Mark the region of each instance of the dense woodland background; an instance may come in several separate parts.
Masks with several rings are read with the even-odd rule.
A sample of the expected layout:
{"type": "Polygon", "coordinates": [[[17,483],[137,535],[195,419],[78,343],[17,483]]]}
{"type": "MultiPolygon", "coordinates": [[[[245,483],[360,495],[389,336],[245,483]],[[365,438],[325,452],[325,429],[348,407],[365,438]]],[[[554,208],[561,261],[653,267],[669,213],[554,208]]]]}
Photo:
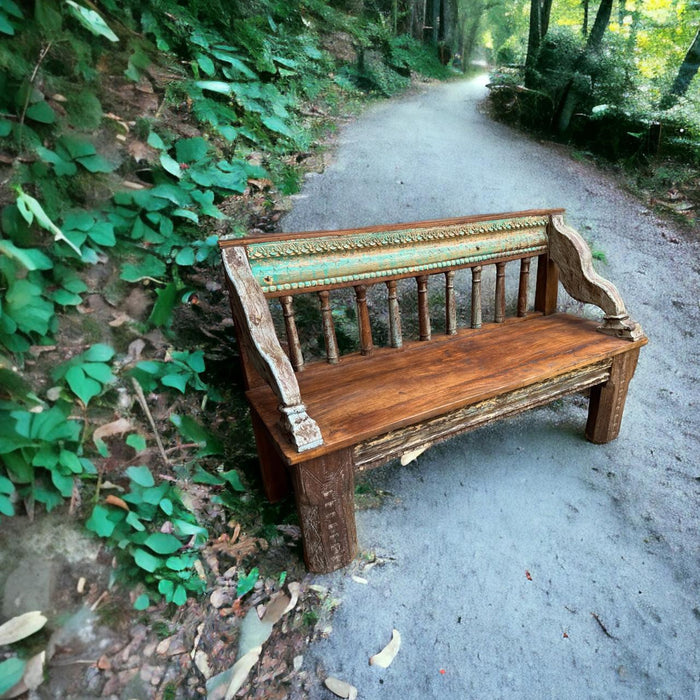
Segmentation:
{"type": "MultiPolygon", "coordinates": [[[[700,3],[696,0],[339,0],[138,0],[0,0],[0,520],[62,507],[115,550],[120,565],[115,576],[128,581],[138,610],[159,602],[180,605],[207,588],[196,563],[232,517],[251,535],[242,549],[229,542],[238,571],[237,595],[241,600],[269,570],[258,560],[265,544],[281,539],[277,525],[294,514],[262,505],[255,485],[254,452],[230,359],[237,353],[227,323],[226,298],[217,279],[217,235],[254,228],[274,231],[287,195],[297,192],[305,169],[317,165],[319,148],[338,122],[366,99],[396,94],[417,80],[454,79],[476,70],[491,70],[491,106],[495,117],[576,145],[575,158],[596,153],[626,172],[629,185],[692,226],[697,220],[700,152],[700,3]]],[[[0,662],[7,683],[25,670],[21,657],[0,662]]]]}

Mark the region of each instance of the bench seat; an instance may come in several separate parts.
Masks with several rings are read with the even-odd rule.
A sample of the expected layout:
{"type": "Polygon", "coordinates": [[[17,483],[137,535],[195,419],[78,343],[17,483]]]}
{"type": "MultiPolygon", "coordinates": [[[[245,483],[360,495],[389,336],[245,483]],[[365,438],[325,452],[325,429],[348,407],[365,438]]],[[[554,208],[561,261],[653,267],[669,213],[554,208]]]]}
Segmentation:
{"type": "Polygon", "coordinates": [[[246,392],[248,400],[273,437],[287,464],[292,465],[355,445],[355,466],[361,469],[400,455],[422,445],[503,416],[518,412],[609,380],[613,357],[645,344],[646,339],[634,342],[594,332],[598,323],[562,313],[546,316],[534,312],[523,318],[509,318],[502,324],[489,324],[478,330],[460,328],[456,335],[433,338],[431,342],[413,341],[398,350],[378,347],[370,358],[357,354],[342,356],[342,367],[320,363],[309,364],[297,377],[307,411],[316,421],[324,437],[324,445],[305,452],[297,452],[279,426],[278,399],[267,384],[246,392]],[[474,411],[474,424],[466,424],[461,412],[454,428],[435,435],[428,425],[423,432],[414,427],[483,402],[494,402],[491,413],[485,405],[474,411]],[[395,454],[376,454],[375,438],[410,426],[410,441],[405,433],[398,439],[395,454]],[[532,393],[539,384],[542,391],[532,393]]]}

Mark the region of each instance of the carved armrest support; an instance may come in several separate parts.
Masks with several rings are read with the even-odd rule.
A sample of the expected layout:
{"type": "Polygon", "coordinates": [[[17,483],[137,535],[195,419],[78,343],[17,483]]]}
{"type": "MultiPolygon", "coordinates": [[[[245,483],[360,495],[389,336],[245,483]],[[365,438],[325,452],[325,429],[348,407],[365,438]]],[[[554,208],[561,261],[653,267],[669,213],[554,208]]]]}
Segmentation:
{"type": "Polygon", "coordinates": [[[253,275],[244,248],[237,246],[222,249],[222,258],[227,279],[233,316],[239,331],[239,339],[255,368],[270,386],[279,400],[280,425],[299,453],[319,446],[324,443],[318,425],[307,413],[301,397],[299,386],[292,367],[277,338],[268,305],[263,293],[253,275]]]}
{"type": "Polygon", "coordinates": [[[560,280],[570,296],[580,302],[592,304],[601,308],[604,313],[604,324],[597,329],[603,333],[634,341],[644,337],[641,326],[629,317],[624,303],[616,287],[609,281],[600,276],[593,268],[592,257],[589,247],[582,237],[572,228],[565,224],[561,214],[551,215],[551,223],[548,234],[549,240],[549,255],[558,267],[560,280]]]}

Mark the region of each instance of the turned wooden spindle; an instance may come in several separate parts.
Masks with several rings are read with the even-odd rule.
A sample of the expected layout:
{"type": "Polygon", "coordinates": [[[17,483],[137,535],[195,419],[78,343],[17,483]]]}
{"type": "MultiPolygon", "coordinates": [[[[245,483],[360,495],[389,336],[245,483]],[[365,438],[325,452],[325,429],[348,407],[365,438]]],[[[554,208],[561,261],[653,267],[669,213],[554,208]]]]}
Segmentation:
{"type": "Polygon", "coordinates": [[[528,297],[529,275],[531,260],[530,258],[523,258],[521,261],[518,296],[517,307],[517,317],[523,317],[527,314],[528,304],[528,297]]]}
{"type": "Polygon", "coordinates": [[[472,268],[472,288],[471,311],[471,327],[476,329],[481,327],[482,323],[482,310],[481,287],[481,280],[482,266],[476,266],[472,268]]]}
{"type": "Polygon", "coordinates": [[[318,293],[321,302],[322,322],[322,328],[326,350],[327,360],[329,364],[337,364],[339,361],[339,353],[330,304],[329,297],[329,292],[324,290],[318,293]]]}
{"type": "Polygon", "coordinates": [[[289,350],[290,361],[295,371],[299,372],[304,370],[304,360],[301,348],[295,321],[295,315],[292,303],[292,296],[288,295],[280,298],[280,302],[282,307],[289,350]]]}
{"type": "Polygon", "coordinates": [[[397,284],[396,280],[390,280],[386,283],[388,291],[389,321],[389,331],[391,347],[396,348],[402,347],[402,332],[401,325],[400,310],[397,293],[397,284]]]}
{"type": "Polygon", "coordinates": [[[446,287],[446,329],[445,331],[447,335],[453,335],[457,333],[457,321],[456,302],[454,286],[455,271],[451,270],[445,273],[446,287]]]}
{"type": "Polygon", "coordinates": [[[421,275],[416,277],[418,288],[418,307],[419,329],[419,341],[427,341],[431,339],[431,328],[428,301],[428,275],[421,275]]]}
{"type": "Polygon", "coordinates": [[[361,354],[367,356],[372,354],[373,346],[372,334],[366,295],[367,285],[357,285],[355,287],[359,332],[360,348],[361,354]]]}
{"type": "Polygon", "coordinates": [[[500,262],[495,264],[497,271],[495,297],[495,308],[494,321],[497,323],[503,323],[505,319],[505,270],[506,262],[500,262]]]}

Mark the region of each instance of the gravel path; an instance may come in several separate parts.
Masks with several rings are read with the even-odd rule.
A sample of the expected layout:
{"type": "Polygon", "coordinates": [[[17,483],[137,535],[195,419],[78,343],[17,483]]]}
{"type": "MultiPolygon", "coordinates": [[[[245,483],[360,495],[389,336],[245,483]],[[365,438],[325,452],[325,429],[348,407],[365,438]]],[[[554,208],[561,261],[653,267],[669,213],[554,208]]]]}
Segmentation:
{"type": "MultiPolygon", "coordinates": [[[[570,223],[607,255],[602,273],[618,285],[630,311],[650,337],[631,387],[620,438],[607,446],[594,446],[583,440],[584,404],[577,397],[476,431],[434,448],[404,469],[394,463],[371,474],[373,487],[389,493],[381,508],[357,512],[360,547],[386,561],[366,571],[359,561],[347,570],[316,579],[341,600],[329,637],[313,645],[303,663],[311,675],[339,677],[356,685],[362,699],[485,698],[700,698],[699,521],[700,461],[697,327],[700,319],[700,246],[659,218],[590,165],[575,161],[562,148],[535,142],[487,118],[477,107],[485,92],[485,78],[430,87],[415,95],[377,105],[341,132],[335,160],[324,173],[310,178],[283,224],[287,231],[344,227],[544,207],[566,207],[570,223]],[[401,633],[403,646],[387,670],[368,666],[368,658],[388,643],[393,627],[401,633]],[[363,575],[366,585],[353,580],[352,573],[363,575]]],[[[319,684],[311,698],[334,697],[319,684]]]]}

